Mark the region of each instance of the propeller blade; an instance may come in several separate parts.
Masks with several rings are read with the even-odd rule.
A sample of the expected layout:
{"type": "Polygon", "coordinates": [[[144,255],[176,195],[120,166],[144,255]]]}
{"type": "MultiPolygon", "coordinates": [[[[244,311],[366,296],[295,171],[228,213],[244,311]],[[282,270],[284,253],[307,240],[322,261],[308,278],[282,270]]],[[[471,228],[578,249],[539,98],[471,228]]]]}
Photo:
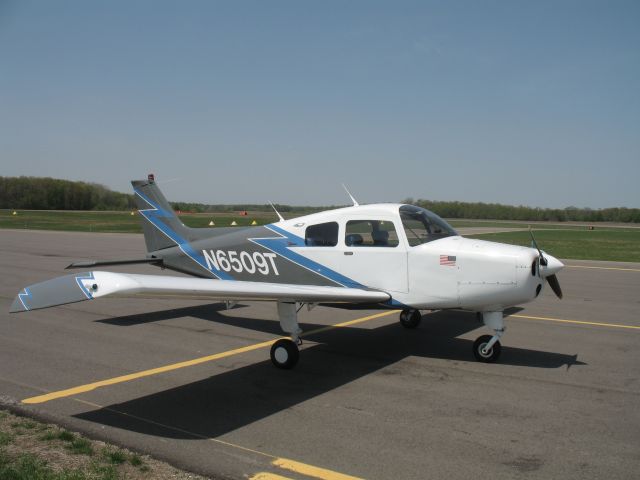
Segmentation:
{"type": "Polygon", "coordinates": [[[538,250],[539,254],[539,261],[542,266],[546,266],[547,265],[547,261],[539,247],[534,237],[531,227],[529,225],[529,231],[532,241],[533,246],[538,250]]]}
{"type": "Polygon", "coordinates": [[[547,277],[546,278],[547,282],[548,280],[549,285],[559,299],[563,299],[563,294],[558,280],[556,275],[554,274],[547,277]]]}

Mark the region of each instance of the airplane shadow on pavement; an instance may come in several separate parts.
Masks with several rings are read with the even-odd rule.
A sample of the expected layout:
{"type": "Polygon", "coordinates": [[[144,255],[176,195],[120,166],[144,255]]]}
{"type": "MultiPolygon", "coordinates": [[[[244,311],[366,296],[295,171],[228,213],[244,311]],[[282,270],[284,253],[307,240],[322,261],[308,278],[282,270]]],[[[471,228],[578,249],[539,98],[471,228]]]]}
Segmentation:
{"type": "MultiPolygon", "coordinates": [[[[238,368],[174,388],[76,415],[77,418],[144,434],[177,439],[215,438],[282,411],[392,365],[410,356],[444,359],[454,361],[473,361],[471,340],[455,338],[481,326],[477,321],[474,314],[456,311],[443,311],[425,315],[419,328],[412,330],[405,329],[396,321],[374,329],[351,327],[335,329],[304,337],[310,341],[323,343],[303,347],[299,364],[292,370],[278,370],[268,360],[238,368]]],[[[108,319],[100,322],[123,326],[186,315],[281,335],[278,321],[222,316],[208,305],[108,319]]],[[[510,347],[503,347],[500,364],[540,368],[555,368],[586,364],[577,360],[577,356],[510,347]]],[[[304,330],[313,330],[324,325],[300,324],[304,330]]]]}

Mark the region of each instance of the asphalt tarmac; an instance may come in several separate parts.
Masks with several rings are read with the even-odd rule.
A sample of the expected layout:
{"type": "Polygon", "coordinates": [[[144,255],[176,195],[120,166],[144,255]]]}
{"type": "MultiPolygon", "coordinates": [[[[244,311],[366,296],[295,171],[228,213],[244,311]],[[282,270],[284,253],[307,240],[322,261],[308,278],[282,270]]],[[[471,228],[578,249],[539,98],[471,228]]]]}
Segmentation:
{"type": "MultiPolygon", "coordinates": [[[[281,335],[273,303],[246,302],[230,310],[205,298],[154,296],[105,299],[14,315],[7,314],[13,298],[22,287],[63,274],[66,264],[84,259],[144,256],[144,243],[141,235],[1,230],[0,241],[0,401],[75,430],[162,458],[177,466],[215,478],[310,479],[534,478],[617,479],[639,478],[640,455],[640,264],[572,261],[558,276],[566,297],[559,301],[548,288],[537,301],[510,311],[499,364],[475,363],[471,349],[474,338],[488,332],[471,313],[454,311],[426,313],[418,330],[404,330],[395,313],[317,308],[299,313],[306,335],[299,365],[291,372],[274,369],[268,357],[268,342],[281,335]],[[313,332],[326,326],[355,320],[352,324],[313,332]]],[[[127,266],[111,270],[159,274],[152,266],[127,266]]]]}

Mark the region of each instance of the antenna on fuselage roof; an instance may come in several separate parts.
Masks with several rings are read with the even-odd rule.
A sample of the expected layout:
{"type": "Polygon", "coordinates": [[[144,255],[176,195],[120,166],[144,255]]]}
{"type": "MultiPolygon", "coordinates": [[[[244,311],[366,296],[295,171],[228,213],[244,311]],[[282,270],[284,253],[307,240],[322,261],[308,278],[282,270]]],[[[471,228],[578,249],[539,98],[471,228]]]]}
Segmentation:
{"type": "Polygon", "coordinates": [[[282,216],[278,211],[272,202],[269,202],[269,203],[279,218],[280,221],[284,221],[285,220],[282,216]]]}
{"type": "Polygon", "coordinates": [[[359,204],[355,198],[353,196],[348,189],[345,184],[342,184],[343,187],[346,192],[352,201],[353,202],[353,206],[359,206],[359,204]]]}

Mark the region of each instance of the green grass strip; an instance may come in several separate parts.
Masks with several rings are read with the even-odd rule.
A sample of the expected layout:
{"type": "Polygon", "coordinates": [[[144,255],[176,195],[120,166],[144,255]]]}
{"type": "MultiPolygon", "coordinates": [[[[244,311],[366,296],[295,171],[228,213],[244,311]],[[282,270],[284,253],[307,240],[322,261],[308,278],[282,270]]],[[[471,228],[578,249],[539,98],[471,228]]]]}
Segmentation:
{"type": "MultiPolygon", "coordinates": [[[[543,230],[534,232],[537,243],[541,249],[558,258],[569,259],[633,262],[640,262],[640,231],[626,231],[600,230],[596,229],[592,231],[543,230]]],[[[468,237],[485,240],[524,246],[531,246],[531,238],[528,231],[512,232],[475,235],[468,237]]]]}

